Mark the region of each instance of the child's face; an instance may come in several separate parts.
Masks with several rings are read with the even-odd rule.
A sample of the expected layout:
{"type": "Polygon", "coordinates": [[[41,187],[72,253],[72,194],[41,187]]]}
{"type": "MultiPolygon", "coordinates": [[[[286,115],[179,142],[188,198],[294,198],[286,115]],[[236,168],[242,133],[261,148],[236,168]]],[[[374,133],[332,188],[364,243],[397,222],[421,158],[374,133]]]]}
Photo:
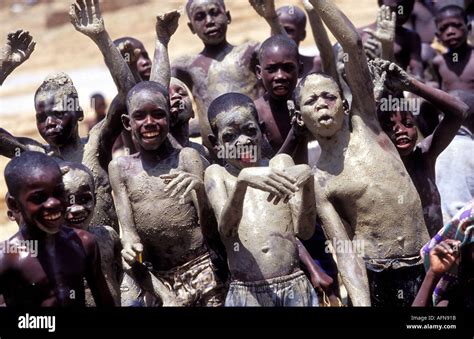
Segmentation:
{"type": "Polygon", "coordinates": [[[445,16],[438,20],[437,21],[437,36],[443,44],[445,46],[450,49],[454,49],[465,43],[467,41],[468,29],[464,19],[458,16],[445,16]]]}
{"type": "Polygon", "coordinates": [[[64,187],[59,169],[48,168],[40,169],[36,168],[24,180],[18,195],[15,199],[19,208],[24,223],[30,226],[36,226],[41,230],[49,234],[57,233],[64,222],[64,213],[66,209],[64,187]]]}
{"type": "Polygon", "coordinates": [[[274,98],[281,99],[289,99],[295,89],[301,68],[298,62],[295,53],[287,48],[280,46],[271,46],[263,52],[261,59],[261,65],[257,66],[257,77],[262,80],[264,86],[268,94],[274,98]]]}
{"type": "Polygon", "coordinates": [[[216,151],[218,158],[223,159],[228,163],[237,168],[241,169],[247,167],[252,167],[257,165],[260,159],[260,150],[262,139],[262,135],[257,122],[252,112],[250,107],[237,107],[227,112],[218,115],[216,123],[218,131],[218,146],[216,151]]]}
{"type": "Polygon", "coordinates": [[[169,119],[168,104],[164,96],[160,93],[152,93],[148,90],[143,90],[134,94],[129,103],[129,116],[123,116],[125,128],[130,131],[134,142],[139,145],[145,150],[155,150],[159,148],[167,137],[169,130],[169,119]]]}
{"type": "Polygon", "coordinates": [[[227,26],[230,21],[230,16],[221,5],[219,1],[213,0],[194,0],[190,7],[189,13],[190,19],[189,27],[193,33],[197,34],[204,44],[209,45],[220,45],[226,38],[227,26]]]}
{"type": "Polygon", "coordinates": [[[194,116],[193,112],[191,99],[187,90],[185,87],[175,80],[171,80],[171,83],[169,88],[170,102],[170,122],[171,126],[173,126],[186,123],[194,116]]]}
{"type": "Polygon", "coordinates": [[[414,116],[409,112],[400,112],[398,111],[391,114],[384,114],[381,119],[380,123],[383,130],[390,138],[392,142],[396,147],[400,155],[401,156],[405,156],[411,153],[416,145],[417,139],[418,138],[416,129],[414,116]]]}
{"type": "Polygon", "coordinates": [[[389,7],[390,7],[391,11],[396,13],[396,26],[400,26],[407,22],[413,10],[414,5],[414,1],[412,0],[383,0],[383,4],[389,7]]]}
{"type": "Polygon", "coordinates": [[[90,181],[91,179],[88,173],[79,169],[71,169],[63,175],[64,188],[65,190],[67,207],[66,212],[66,222],[70,227],[82,229],[87,229],[92,218],[95,206],[94,190],[90,181]]]}
{"type": "Polygon", "coordinates": [[[65,97],[56,92],[50,92],[46,93],[39,93],[36,99],[35,107],[36,109],[36,118],[37,128],[40,134],[50,145],[57,146],[62,146],[68,143],[75,134],[77,134],[77,123],[79,119],[82,119],[82,112],[77,112],[76,109],[78,107],[77,98],[65,97]]]}
{"type": "Polygon", "coordinates": [[[281,11],[279,14],[278,18],[281,25],[282,25],[290,39],[291,39],[298,45],[305,39],[306,35],[305,27],[300,23],[298,21],[295,15],[291,15],[286,12],[281,11]]]}
{"type": "Polygon", "coordinates": [[[342,128],[344,119],[344,109],[343,102],[338,85],[332,79],[324,77],[320,75],[311,75],[307,79],[300,93],[300,103],[302,119],[304,123],[314,136],[319,136],[327,138],[334,136],[342,128]]]}
{"type": "Polygon", "coordinates": [[[104,118],[106,115],[106,107],[105,99],[99,97],[94,100],[94,108],[97,118],[104,118]]]}
{"type": "Polygon", "coordinates": [[[152,62],[143,44],[139,44],[134,42],[132,42],[133,47],[140,50],[140,53],[137,62],[137,70],[141,77],[143,81],[148,81],[150,77],[152,66],[152,62]]]}

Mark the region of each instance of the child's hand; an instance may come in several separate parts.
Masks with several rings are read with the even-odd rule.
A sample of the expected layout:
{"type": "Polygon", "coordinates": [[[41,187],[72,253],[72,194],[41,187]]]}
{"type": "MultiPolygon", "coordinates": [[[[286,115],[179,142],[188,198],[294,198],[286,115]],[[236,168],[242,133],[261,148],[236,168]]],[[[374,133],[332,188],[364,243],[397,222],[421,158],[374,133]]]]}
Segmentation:
{"type": "Polygon", "coordinates": [[[376,59],[371,61],[373,69],[381,75],[386,72],[385,86],[390,90],[395,92],[400,91],[410,91],[413,78],[399,66],[392,62],[385,60],[380,59],[376,59]]]}
{"type": "Polygon", "coordinates": [[[303,6],[307,12],[313,11],[314,9],[313,5],[308,1],[310,0],[303,0],[301,1],[303,6]]]}
{"type": "Polygon", "coordinates": [[[298,192],[297,179],[292,176],[287,174],[280,170],[269,167],[255,167],[253,168],[246,168],[241,171],[238,178],[239,181],[246,182],[250,187],[268,192],[270,194],[267,200],[270,202],[275,199],[273,203],[276,205],[282,200],[286,203],[297,190],[298,192]]]}
{"type": "Polygon", "coordinates": [[[177,171],[177,172],[159,176],[164,180],[167,185],[163,191],[168,192],[173,189],[170,194],[171,197],[175,197],[176,195],[180,194],[180,203],[184,203],[184,199],[190,194],[192,190],[204,190],[204,185],[203,180],[196,175],[187,172],[181,171],[177,171]]]}
{"type": "Polygon", "coordinates": [[[1,64],[0,66],[5,69],[12,70],[20,65],[29,58],[33,51],[36,43],[31,39],[33,39],[29,32],[20,29],[15,32],[12,32],[8,34],[6,43],[3,52],[2,50],[1,64]]]}
{"type": "Polygon", "coordinates": [[[77,0],[75,4],[71,5],[69,13],[70,18],[72,23],[76,30],[94,39],[96,37],[105,30],[104,22],[101,14],[99,4],[99,0],[89,0],[77,0]]]}
{"type": "MultiPolygon", "coordinates": [[[[130,241],[122,240],[123,249],[122,249],[121,253],[125,263],[131,266],[137,262],[142,262],[143,245],[138,241],[130,241]]],[[[125,267],[126,270],[130,268],[131,267],[125,267]]]]}
{"type": "MultiPolygon", "coordinates": [[[[364,44],[364,50],[366,55],[369,60],[373,60],[377,58],[380,58],[382,54],[382,46],[380,41],[372,35],[372,36],[367,39],[364,44]]],[[[370,34],[373,34],[372,30],[371,32],[370,30],[370,34]]]]}
{"type": "Polygon", "coordinates": [[[251,5],[259,15],[265,18],[275,18],[277,15],[275,9],[275,7],[274,0],[248,0],[251,5]]]}
{"type": "Polygon", "coordinates": [[[176,10],[174,10],[158,16],[157,17],[156,29],[157,39],[167,46],[171,37],[176,31],[178,27],[178,22],[180,17],[180,13],[176,10]]]}
{"type": "Polygon", "coordinates": [[[128,40],[126,40],[118,45],[117,47],[122,56],[127,63],[131,69],[136,69],[137,62],[140,54],[140,49],[136,49],[134,48],[132,43],[128,40]]]}
{"type": "Polygon", "coordinates": [[[376,103],[378,103],[381,99],[384,93],[385,89],[385,84],[387,75],[386,71],[379,67],[371,60],[368,64],[370,72],[371,72],[374,90],[374,98],[376,103]]]}
{"type": "Polygon", "coordinates": [[[441,242],[433,248],[430,252],[430,269],[435,275],[440,276],[447,272],[455,262],[459,255],[458,250],[461,243],[462,242],[451,239],[448,239],[441,242]]]}
{"type": "Polygon", "coordinates": [[[327,295],[333,294],[332,293],[331,286],[333,282],[333,280],[331,277],[321,270],[320,272],[315,271],[311,272],[310,273],[310,280],[313,287],[318,293],[319,294],[323,294],[324,291],[327,295]]]}
{"type": "Polygon", "coordinates": [[[391,13],[390,7],[386,6],[387,5],[382,5],[379,10],[377,19],[376,24],[376,28],[375,37],[383,43],[393,43],[395,40],[396,12],[391,13]]]}

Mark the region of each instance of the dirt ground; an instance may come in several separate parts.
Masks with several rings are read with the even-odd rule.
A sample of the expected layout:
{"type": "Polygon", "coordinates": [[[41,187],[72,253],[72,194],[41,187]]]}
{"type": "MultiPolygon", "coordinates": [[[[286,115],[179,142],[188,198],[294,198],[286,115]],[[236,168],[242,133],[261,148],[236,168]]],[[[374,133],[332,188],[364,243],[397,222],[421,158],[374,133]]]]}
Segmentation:
{"type": "MultiPolygon", "coordinates": [[[[59,0],[30,7],[25,6],[23,11],[18,13],[11,11],[11,7],[3,7],[0,11],[0,42],[2,46],[7,32],[21,28],[29,30],[37,44],[34,52],[30,59],[12,74],[0,89],[0,126],[19,136],[28,136],[42,141],[36,130],[33,106],[33,93],[47,74],[59,71],[67,72],[72,78],[79,92],[81,104],[88,116],[90,112],[88,98],[92,92],[103,92],[109,101],[114,94],[113,82],[104,65],[102,57],[96,46],[86,37],[75,31],[72,25],[68,23],[51,29],[46,28],[46,19],[48,12],[63,12],[65,16],[71,1],[59,0]]],[[[112,39],[124,36],[132,36],[144,42],[148,51],[152,57],[154,42],[154,23],[156,15],[171,9],[183,8],[185,1],[165,0],[151,0],[144,4],[132,6],[104,14],[106,27],[112,39]]],[[[265,21],[256,14],[246,0],[225,0],[232,17],[232,22],[228,30],[228,40],[235,45],[248,41],[262,41],[269,35],[269,29],[265,21]]],[[[173,37],[170,43],[170,55],[172,59],[185,54],[195,54],[202,49],[201,41],[188,30],[186,16],[182,15],[177,33],[173,37]]],[[[336,2],[357,27],[367,24],[375,19],[377,7],[376,0],[336,0],[336,2]]],[[[3,171],[8,159],[0,156],[0,241],[15,233],[16,224],[9,222],[6,216],[4,198],[6,191],[3,175],[3,171]]],[[[301,48],[312,51],[314,43],[312,35],[308,26],[308,35],[301,48]]],[[[277,0],[275,5],[301,5],[299,0],[277,0]]],[[[85,128],[81,125],[81,134],[85,135],[85,128]]]]}

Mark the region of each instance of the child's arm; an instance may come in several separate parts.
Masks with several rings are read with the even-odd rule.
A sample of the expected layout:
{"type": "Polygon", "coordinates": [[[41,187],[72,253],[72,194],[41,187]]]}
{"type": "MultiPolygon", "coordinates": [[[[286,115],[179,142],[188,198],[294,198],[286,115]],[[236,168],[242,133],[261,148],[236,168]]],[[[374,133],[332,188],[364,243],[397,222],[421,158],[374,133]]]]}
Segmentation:
{"type": "Polygon", "coordinates": [[[236,179],[235,185],[232,190],[228,193],[224,180],[225,173],[223,167],[216,165],[212,165],[205,171],[205,185],[206,191],[218,221],[218,226],[221,236],[228,237],[236,236],[243,211],[243,205],[247,188],[248,186],[271,193],[268,199],[269,202],[275,198],[275,205],[282,200],[286,203],[291,195],[297,191],[296,180],[282,171],[266,167],[262,167],[246,168],[242,170],[236,179]]]}
{"type": "Polygon", "coordinates": [[[385,81],[386,85],[390,90],[399,91],[408,91],[427,100],[442,111],[445,115],[443,119],[436,128],[432,135],[431,135],[423,141],[429,159],[434,164],[438,156],[450,143],[455,136],[466,116],[467,118],[468,106],[460,100],[443,91],[437,89],[424,84],[408,74],[396,64],[388,61],[380,60],[375,60],[374,63],[379,68],[378,72],[386,72],[387,76],[385,81]]]}
{"type": "Polygon", "coordinates": [[[380,42],[381,48],[381,54],[379,57],[386,60],[395,61],[394,50],[395,37],[396,17],[396,12],[391,13],[390,7],[383,5],[379,8],[376,24],[376,30],[375,32],[369,29],[363,30],[370,35],[372,39],[376,39],[380,42]]]}
{"type": "Polygon", "coordinates": [[[338,8],[332,1],[326,0],[309,0],[323,21],[339,42],[347,56],[346,71],[347,81],[352,93],[353,98],[352,105],[354,115],[359,115],[367,125],[372,125],[376,120],[375,107],[371,76],[369,71],[361,37],[352,23],[338,8]]]}
{"type": "Polygon", "coordinates": [[[181,14],[175,10],[164,14],[157,16],[156,31],[157,38],[155,44],[155,50],[151,73],[150,80],[161,84],[167,88],[169,87],[171,74],[169,57],[168,52],[168,44],[172,35],[173,35],[178,27],[178,21],[181,14]]]}
{"type": "Polygon", "coordinates": [[[339,80],[333,49],[326,30],[321,19],[318,14],[314,9],[314,8],[308,0],[303,0],[303,4],[308,16],[312,31],[315,41],[317,47],[319,51],[322,64],[322,71],[326,74],[330,76],[336,81],[338,82],[339,80]]]}
{"type": "Polygon", "coordinates": [[[279,22],[277,12],[276,14],[274,0],[249,0],[249,2],[256,12],[265,19],[271,28],[271,34],[274,35],[280,34],[287,35],[285,30],[279,22]]]}
{"type": "Polygon", "coordinates": [[[127,264],[131,266],[137,261],[139,256],[143,251],[143,246],[135,228],[133,214],[128,195],[124,179],[122,176],[123,168],[128,165],[126,164],[127,158],[118,158],[110,162],[108,169],[110,183],[114,194],[114,203],[116,210],[118,219],[121,229],[121,235],[123,248],[122,255],[127,264]],[[123,161],[123,167],[121,165],[123,161]]]}
{"type": "MultiPolygon", "coordinates": [[[[341,274],[342,280],[348,292],[354,306],[370,306],[370,295],[366,268],[363,259],[356,253],[352,253],[336,252],[338,267],[341,274]]],[[[316,187],[316,206],[318,215],[321,219],[323,228],[328,239],[332,241],[336,240],[348,242],[350,240],[345,228],[339,215],[332,204],[321,192],[321,188],[316,187]]]]}
{"type": "Polygon", "coordinates": [[[12,158],[19,155],[24,152],[29,150],[34,151],[38,151],[46,153],[44,146],[38,142],[32,139],[28,138],[20,137],[16,137],[12,135],[4,129],[0,127],[0,155],[4,156],[8,158],[12,158]]]}
{"type": "Polygon", "coordinates": [[[118,89],[118,95],[121,101],[125,102],[126,96],[128,92],[135,84],[134,78],[129,68],[119,51],[115,46],[105,28],[103,19],[100,11],[99,0],[77,0],[76,4],[71,5],[69,15],[74,28],[78,31],[91,38],[98,47],[103,55],[106,64],[118,89]]]}
{"type": "Polygon", "coordinates": [[[449,270],[456,260],[459,254],[458,249],[459,251],[460,242],[452,239],[448,239],[441,242],[430,251],[430,268],[427,272],[421,287],[412,305],[413,306],[430,306],[432,295],[437,284],[443,275],[449,270]]]}
{"type": "Polygon", "coordinates": [[[34,50],[35,44],[32,37],[28,31],[18,30],[16,32],[12,32],[7,35],[7,41],[0,56],[0,87],[10,73],[11,73],[25,61],[28,59],[34,50]]]}
{"type": "Polygon", "coordinates": [[[86,254],[86,260],[87,264],[85,277],[94,298],[95,303],[98,307],[111,306],[117,306],[111,294],[103,273],[101,267],[101,260],[99,248],[95,237],[91,234],[82,230],[76,230],[83,244],[86,254]]]}

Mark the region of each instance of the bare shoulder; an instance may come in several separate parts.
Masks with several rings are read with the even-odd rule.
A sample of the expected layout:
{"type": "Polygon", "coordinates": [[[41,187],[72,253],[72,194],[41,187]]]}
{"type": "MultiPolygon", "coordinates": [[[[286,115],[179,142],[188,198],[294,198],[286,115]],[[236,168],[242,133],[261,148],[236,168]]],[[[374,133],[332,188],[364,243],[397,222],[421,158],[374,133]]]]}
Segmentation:
{"type": "Polygon", "coordinates": [[[138,158],[138,154],[134,154],[134,155],[121,156],[114,159],[110,162],[109,166],[109,170],[121,170],[125,171],[128,170],[133,167],[133,165],[137,162],[138,158]]]}
{"type": "Polygon", "coordinates": [[[199,55],[194,56],[186,55],[176,58],[172,63],[172,68],[178,69],[185,70],[190,67],[190,66],[193,62],[198,56],[199,55]]]}
{"type": "Polygon", "coordinates": [[[220,179],[223,180],[226,173],[225,168],[218,164],[212,164],[206,169],[205,174],[205,181],[206,183],[216,181],[220,179]]]}
{"type": "Polygon", "coordinates": [[[83,246],[87,251],[91,251],[97,244],[97,239],[95,235],[87,231],[79,229],[73,229],[73,230],[79,238],[80,239],[83,246]]]}

